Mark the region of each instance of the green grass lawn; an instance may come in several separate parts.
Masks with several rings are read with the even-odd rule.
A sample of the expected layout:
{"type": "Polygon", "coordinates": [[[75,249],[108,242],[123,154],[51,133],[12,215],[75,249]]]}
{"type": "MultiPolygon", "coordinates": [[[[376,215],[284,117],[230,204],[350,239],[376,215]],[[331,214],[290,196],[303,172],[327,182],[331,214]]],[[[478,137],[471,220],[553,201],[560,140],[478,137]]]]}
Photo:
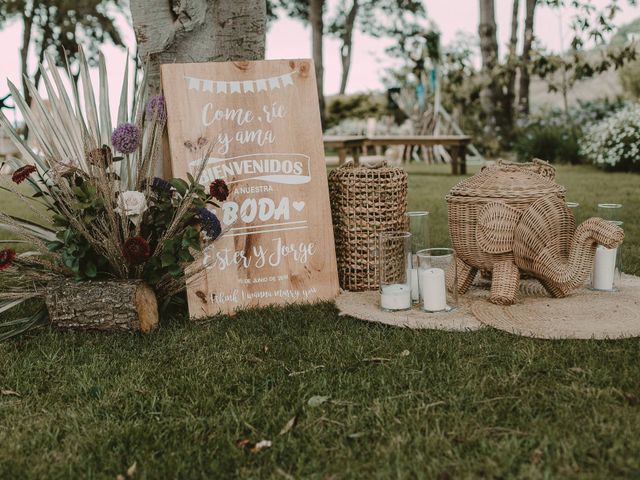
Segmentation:
{"type": "MultiPolygon", "coordinates": [[[[47,328],[0,346],[0,478],[115,478],[136,463],[134,478],[435,478],[640,478],[640,341],[542,341],[512,336],[492,329],[466,333],[403,330],[339,317],[333,304],[247,311],[233,318],[217,318],[194,324],[181,319],[164,319],[163,327],[147,337],[85,333],[61,333],[47,328]],[[256,453],[236,445],[241,440],[272,440],[272,447],[256,453]]],[[[558,180],[569,188],[569,199],[582,203],[580,217],[593,214],[597,202],[623,202],[627,237],[624,248],[626,270],[640,275],[639,206],[640,175],[604,174],[586,167],[560,167],[558,180]]],[[[444,174],[444,169],[411,166],[409,208],[433,211],[432,234],[434,244],[446,243],[446,210],[442,195],[459,179],[444,174]]]]}

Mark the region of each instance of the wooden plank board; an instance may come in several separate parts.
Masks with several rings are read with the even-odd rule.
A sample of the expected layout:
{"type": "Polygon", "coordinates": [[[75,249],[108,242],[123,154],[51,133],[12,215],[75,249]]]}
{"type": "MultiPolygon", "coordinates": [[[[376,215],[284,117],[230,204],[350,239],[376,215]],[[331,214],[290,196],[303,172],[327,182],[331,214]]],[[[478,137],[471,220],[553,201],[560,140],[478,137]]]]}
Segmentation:
{"type": "Polygon", "coordinates": [[[288,60],[161,65],[161,74],[168,115],[168,133],[173,175],[179,178],[193,172],[199,163],[192,150],[198,138],[204,137],[213,145],[201,182],[206,185],[216,178],[223,178],[230,185],[231,195],[217,214],[229,233],[206,249],[204,260],[208,268],[196,278],[190,279],[187,293],[190,313],[194,318],[220,313],[233,314],[237,309],[272,304],[303,303],[334,298],[338,292],[337,270],[316,85],[312,60],[288,60]]]}

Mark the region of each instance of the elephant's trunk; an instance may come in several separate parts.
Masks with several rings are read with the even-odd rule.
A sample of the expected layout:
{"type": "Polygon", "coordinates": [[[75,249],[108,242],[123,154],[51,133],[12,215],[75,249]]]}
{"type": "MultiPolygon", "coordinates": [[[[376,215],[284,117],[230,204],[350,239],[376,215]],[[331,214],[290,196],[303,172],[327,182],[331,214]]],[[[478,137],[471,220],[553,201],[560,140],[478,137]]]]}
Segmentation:
{"type": "Polygon", "coordinates": [[[596,245],[601,245],[607,248],[616,248],[622,243],[624,236],[623,230],[618,226],[600,218],[590,218],[577,227],[573,236],[569,252],[568,258],[563,258],[557,253],[546,249],[541,251],[537,259],[538,273],[558,288],[558,294],[565,294],[571,290],[583,284],[586,278],[591,271],[595,254],[596,245]]]}

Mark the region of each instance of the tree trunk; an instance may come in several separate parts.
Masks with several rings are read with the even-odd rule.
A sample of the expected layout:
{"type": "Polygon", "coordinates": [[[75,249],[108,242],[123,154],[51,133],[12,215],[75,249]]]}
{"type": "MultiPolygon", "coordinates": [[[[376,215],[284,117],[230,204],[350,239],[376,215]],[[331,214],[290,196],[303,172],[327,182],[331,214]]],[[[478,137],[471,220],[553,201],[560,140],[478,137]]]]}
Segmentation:
{"type": "Polygon", "coordinates": [[[323,64],[323,33],[324,28],[323,17],[323,10],[324,0],[310,0],[309,15],[309,20],[312,30],[312,52],[315,68],[321,120],[324,129],[325,123],[325,104],[323,84],[324,71],[323,64]]]}
{"type": "Polygon", "coordinates": [[[49,286],[45,301],[52,324],[56,327],[83,330],[98,330],[116,332],[139,332],[148,333],[158,325],[158,312],[156,296],[151,288],[139,280],[121,281],[96,281],[78,282],[71,280],[62,280],[49,286]]]}
{"type": "Polygon", "coordinates": [[[529,114],[529,94],[530,78],[529,69],[531,49],[534,37],[534,27],[535,9],[537,4],[537,0],[526,0],[526,12],[524,34],[523,50],[521,55],[520,72],[519,101],[518,101],[520,113],[525,116],[529,114]]]}
{"type": "Polygon", "coordinates": [[[506,86],[506,93],[503,104],[503,115],[506,121],[509,125],[513,125],[515,102],[515,85],[517,65],[517,51],[518,29],[518,17],[520,0],[514,0],[513,3],[511,27],[511,34],[509,44],[509,51],[507,63],[506,86]]]}
{"type": "Polygon", "coordinates": [[[353,0],[352,7],[346,17],[344,31],[342,35],[341,57],[342,65],[342,71],[340,89],[340,96],[345,94],[350,68],[352,49],[352,40],[355,21],[357,17],[358,5],[359,7],[358,0],[353,0]]]}
{"type": "Polygon", "coordinates": [[[479,0],[480,14],[480,20],[478,30],[480,41],[480,47],[482,59],[483,87],[480,96],[482,106],[487,118],[487,122],[492,131],[496,126],[496,113],[500,98],[499,86],[493,79],[494,70],[497,64],[498,56],[497,29],[495,18],[495,7],[494,0],[479,0]]]}
{"type": "MultiPolygon", "coordinates": [[[[27,105],[31,107],[31,95],[27,85],[28,85],[28,53],[32,34],[33,16],[33,10],[28,14],[25,10],[22,14],[23,26],[24,27],[22,41],[22,48],[20,53],[21,57],[21,75],[23,95],[27,105]]],[[[28,126],[25,124],[23,135],[26,140],[28,137],[28,126]]]]}
{"type": "Polygon", "coordinates": [[[264,59],[266,26],[266,0],[131,0],[131,12],[140,56],[143,62],[148,61],[148,86],[150,95],[160,93],[160,80],[159,65],[163,63],[181,63],[239,60],[257,60],[264,59]]]}

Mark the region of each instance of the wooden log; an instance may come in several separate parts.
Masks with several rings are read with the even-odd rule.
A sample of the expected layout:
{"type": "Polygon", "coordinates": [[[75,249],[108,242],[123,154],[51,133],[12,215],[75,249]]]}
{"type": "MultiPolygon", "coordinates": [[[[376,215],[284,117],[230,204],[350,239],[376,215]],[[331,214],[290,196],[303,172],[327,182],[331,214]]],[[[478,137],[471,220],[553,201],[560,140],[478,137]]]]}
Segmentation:
{"type": "Polygon", "coordinates": [[[153,290],[141,280],[99,281],[78,282],[71,280],[63,280],[49,285],[45,300],[49,313],[51,323],[56,327],[84,330],[96,330],[116,332],[149,332],[157,326],[159,320],[156,296],[153,290]]]}

